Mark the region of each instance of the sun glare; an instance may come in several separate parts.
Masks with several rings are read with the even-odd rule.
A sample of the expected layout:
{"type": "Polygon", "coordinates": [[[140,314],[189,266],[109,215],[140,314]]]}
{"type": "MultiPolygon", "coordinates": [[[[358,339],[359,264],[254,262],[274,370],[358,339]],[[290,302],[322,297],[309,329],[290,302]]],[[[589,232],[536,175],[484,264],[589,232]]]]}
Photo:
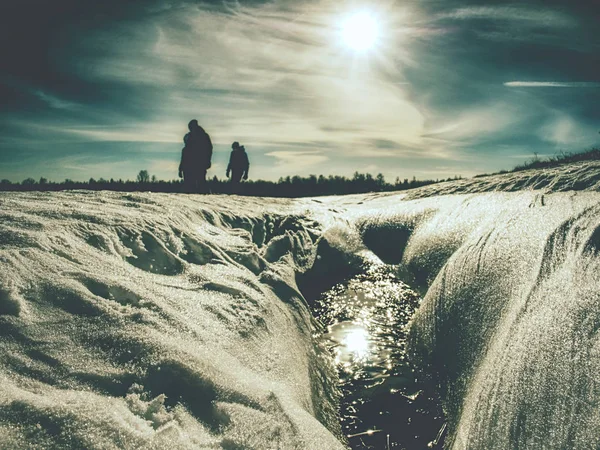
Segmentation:
{"type": "Polygon", "coordinates": [[[347,334],[343,342],[344,345],[349,353],[353,354],[356,358],[360,359],[364,358],[368,355],[369,351],[369,340],[368,342],[369,334],[364,328],[360,327],[352,330],[347,334]]]}
{"type": "Polygon", "coordinates": [[[357,51],[364,51],[373,47],[378,39],[379,31],[378,23],[372,15],[366,12],[359,12],[352,15],[343,23],[342,32],[343,40],[348,46],[357,51]]]}

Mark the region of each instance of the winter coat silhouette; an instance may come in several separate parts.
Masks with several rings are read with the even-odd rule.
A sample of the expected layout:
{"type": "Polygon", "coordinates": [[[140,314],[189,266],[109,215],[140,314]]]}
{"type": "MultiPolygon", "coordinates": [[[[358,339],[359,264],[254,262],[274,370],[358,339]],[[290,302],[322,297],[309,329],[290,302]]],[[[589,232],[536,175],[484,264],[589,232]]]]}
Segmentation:
{"type": "Polygon", "coordinates": [[[197,120],[193,120],[187,125],[190,131],[184,137],[184,142],[185,146],[182,150],[181,161],[179,167],[179,176],[183,178],[186,191],[191,192],[203,192],[205,188],[207,170],[211,167],[211,162],[213,147],[210,137],[203,128],[199,126],[197,120]]]}
{"type": "Polygon", "coordinates": [[[244,146],[240,146],[238,142],[234,142],[232,145],[232,149],[226,173],[226,176],[229,177],[231,172],[231,180],[232,184],[238,184],[242,178],[246,181],[248,179],[249,169],[249,160],[246,152],[244,146]]]}

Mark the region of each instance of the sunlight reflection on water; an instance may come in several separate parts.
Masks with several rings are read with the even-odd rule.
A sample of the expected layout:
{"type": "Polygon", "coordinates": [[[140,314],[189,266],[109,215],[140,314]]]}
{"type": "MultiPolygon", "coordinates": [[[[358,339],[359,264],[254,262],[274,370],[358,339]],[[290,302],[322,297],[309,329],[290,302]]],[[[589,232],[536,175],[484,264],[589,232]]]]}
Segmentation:
{"type": "Polygon", "coordinates": [[[340,342],[340,345],[336,347],[336,363],[348,364],[354,362],[367,360],[366,359],[370,351],[369,333],[362,325],[351,322],[341,322],[328,328],[328,335],[335,341],[340,342]]]}
{"type": "Polygon", "coordinates": [[[407,324],[420,303],[420,297],[405,284],[396,278],[393,266],[373,266],[364,273],[334,287],[317,300],[313,308],[316,316],[328,326],[323,338],[326,344],[334,354],[340,378],[340,386],[343,397],[340,411],[343,428],[352,448],[427,448],[443,425],[444,420],[438,400],[431,388],[416,378],[415,371],[407,359],[405,344],[407,324]]]}

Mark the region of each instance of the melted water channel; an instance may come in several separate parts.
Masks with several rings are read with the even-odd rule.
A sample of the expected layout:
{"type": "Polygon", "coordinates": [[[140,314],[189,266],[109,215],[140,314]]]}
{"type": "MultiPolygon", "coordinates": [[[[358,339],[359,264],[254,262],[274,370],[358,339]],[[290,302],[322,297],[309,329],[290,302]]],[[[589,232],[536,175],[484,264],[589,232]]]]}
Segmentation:
{"type": "Polygon", "coordinates": [[[313,308],[315,314],[327,327],[327,332],[323,335],[326,345],[334,354],[339,373],[342,396],[340,415],[344,432],[352,449],[415,449],[442,448],[445,428],[442,410],[432,382],[417,372],[407,359],[406,348],[406,337],[407,325],[421,301],[420,297],[405,284],[396,278],[393,266],[376,266],[344,283],[335,286],[315,301],[313,308]]]}

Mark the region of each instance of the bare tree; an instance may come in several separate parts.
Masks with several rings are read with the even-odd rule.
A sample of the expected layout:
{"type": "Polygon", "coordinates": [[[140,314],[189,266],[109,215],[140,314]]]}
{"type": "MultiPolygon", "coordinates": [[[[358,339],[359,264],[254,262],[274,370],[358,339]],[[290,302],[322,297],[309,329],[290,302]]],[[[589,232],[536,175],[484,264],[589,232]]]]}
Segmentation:
{"type": "Polygon", "coordinates": [[[148,183],[150,179],[150,176],[148,171],[146,170],[142,170],[138,173],[137,178],[137,182],[140,183],[148,183]]]}

